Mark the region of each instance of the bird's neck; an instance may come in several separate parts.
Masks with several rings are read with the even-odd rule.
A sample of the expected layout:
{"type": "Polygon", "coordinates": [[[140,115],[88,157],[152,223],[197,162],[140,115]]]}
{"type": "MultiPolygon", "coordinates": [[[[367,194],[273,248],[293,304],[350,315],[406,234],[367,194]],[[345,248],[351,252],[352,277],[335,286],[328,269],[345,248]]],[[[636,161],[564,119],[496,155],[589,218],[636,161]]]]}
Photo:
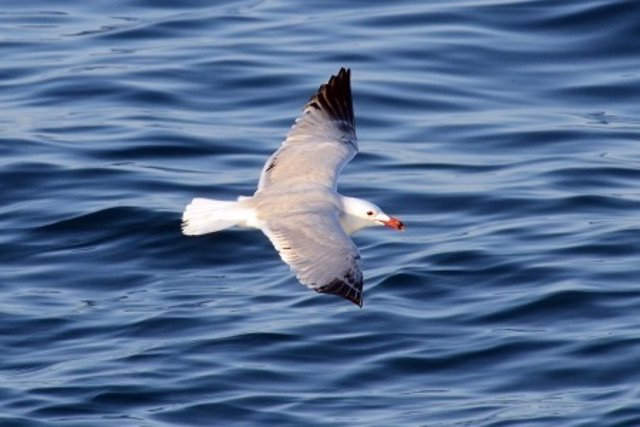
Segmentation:
{"type": "Polygon", "coordinates": [[[344,213],[341,213],[339,218],[341,226],[348,235],[354,234],[354,233],[363,229],[371,225],[369,221],[363,220],[360,218],[344,213]]]}
{"type": "Polygon", "coordinates": [[[339,216],[339,220],[342,227],[347,234],[350,235],[365,228],[375,225],[368,220],[355,215],[350,212],[350,207],[355,205],[359,199],[344,196],[340,196],[341,200],[341,210],[339,216]]]}

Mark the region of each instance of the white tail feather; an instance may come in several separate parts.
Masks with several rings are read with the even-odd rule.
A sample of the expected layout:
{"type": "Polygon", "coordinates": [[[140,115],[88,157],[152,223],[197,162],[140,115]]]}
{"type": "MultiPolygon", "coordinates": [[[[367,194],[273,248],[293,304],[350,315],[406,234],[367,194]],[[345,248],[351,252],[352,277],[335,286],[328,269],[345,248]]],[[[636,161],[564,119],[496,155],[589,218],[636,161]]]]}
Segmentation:
{"type": "Polygon", "coordinates": [[[245,223],[247,219],[247,209],[240,207],[238,202],[232,201],[223,201],[200,198],[195,198],[185,209],[182,218],[182,232],[186,235],[200,235],[218,231],[245,223]]]}

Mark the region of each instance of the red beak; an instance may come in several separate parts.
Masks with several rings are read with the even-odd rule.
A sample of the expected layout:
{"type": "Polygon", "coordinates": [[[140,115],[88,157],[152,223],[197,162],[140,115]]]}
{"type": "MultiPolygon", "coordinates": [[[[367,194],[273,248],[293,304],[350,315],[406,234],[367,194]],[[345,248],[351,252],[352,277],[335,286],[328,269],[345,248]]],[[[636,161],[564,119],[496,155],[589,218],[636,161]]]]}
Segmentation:
{"type": "Polygon", "coordinates": [[[404,231],[405,227],[403,223],[403,222],[396,218],[392,217],[388,221],[384,222],[384,226],[400,231],[404,231]]]}

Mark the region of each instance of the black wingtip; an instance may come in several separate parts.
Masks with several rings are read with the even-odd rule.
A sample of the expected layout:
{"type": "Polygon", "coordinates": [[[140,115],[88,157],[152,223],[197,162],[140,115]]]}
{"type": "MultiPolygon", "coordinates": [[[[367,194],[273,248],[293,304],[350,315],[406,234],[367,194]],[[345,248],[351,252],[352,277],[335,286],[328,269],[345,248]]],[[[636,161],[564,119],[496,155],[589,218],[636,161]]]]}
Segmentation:
{"type": "Polygon", "coordinates": [[[346,122],[355,128],[355,121],[350,81],[351,73],[351,69],[342,67],[336,75],[332,75],[327,83],[320,86],[317,92],[311,98],[308,104],[324,111],[333,119],[346,122]]]}
{"type": "Polygon", "coordinates": [[[363,281],[358,281],[355,283],[349,283],[349,278],[341,279],[336,278],[328,284],[315,290],[320,293],[326,293],[335,295],[346,299],[362,308],[363,304],[362,292],[363,286],[363,281]]]}

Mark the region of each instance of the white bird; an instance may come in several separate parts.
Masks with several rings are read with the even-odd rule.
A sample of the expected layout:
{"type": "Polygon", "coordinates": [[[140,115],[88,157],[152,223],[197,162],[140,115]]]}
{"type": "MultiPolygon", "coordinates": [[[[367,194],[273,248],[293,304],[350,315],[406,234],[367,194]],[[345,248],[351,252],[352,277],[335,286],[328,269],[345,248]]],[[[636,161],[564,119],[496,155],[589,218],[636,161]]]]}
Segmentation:
{"type": "Polygon", "coordinates": [[[350,70],[341,68],[338,74],[321,86],[308,102],[279,149],[270,157],[263,168],[255,194],[251,197],[240,196],[236,201],[224,201],[196,198],[186,207],[182,219],[182,230],[185,235],[202,235],[235,226],[258,228],[268,237],[284,262],[288,264],[301,283],[317,292],[333,294],[343,297],[362,307],[363,295],[363,277],[359,250],[349,236],[366,227],[383,225],[398,230],[404,230],[404,224],[398,219],[387,215],[376,205],[366,200],[340,195],[337,191],[337,178],[344,165],[358,153],[350,80],[350,70]]]}

